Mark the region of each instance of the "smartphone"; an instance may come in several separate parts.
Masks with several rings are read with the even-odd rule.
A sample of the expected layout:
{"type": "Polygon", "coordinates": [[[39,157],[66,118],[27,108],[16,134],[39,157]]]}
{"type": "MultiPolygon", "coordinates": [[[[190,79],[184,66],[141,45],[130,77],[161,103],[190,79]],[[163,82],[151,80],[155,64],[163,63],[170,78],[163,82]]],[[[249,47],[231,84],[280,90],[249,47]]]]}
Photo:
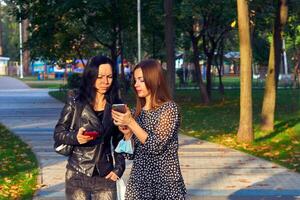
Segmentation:
{"type": "Polygon", "coordinates": [[[99,132],[95,131],[85,131],[84,134],[85,135],[93,137],[93,139],[95,139],[99,136],[99,132]]]}
{"type": "Polygon", "coordinates": [[[126,108],[125,104],[113,104],[112,107],[113,110],[118,112],[125,113],[126,112],[126,108]]]}

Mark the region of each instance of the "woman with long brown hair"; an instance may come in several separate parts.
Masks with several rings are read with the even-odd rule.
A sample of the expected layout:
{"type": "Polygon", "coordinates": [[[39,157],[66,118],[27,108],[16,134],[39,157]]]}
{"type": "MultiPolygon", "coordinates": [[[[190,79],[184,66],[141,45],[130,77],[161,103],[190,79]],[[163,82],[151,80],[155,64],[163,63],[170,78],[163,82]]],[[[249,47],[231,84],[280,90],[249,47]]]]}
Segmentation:
{"type": "Polygon", "coordinates": [[[134,86],[137,101],[135,111],[133,116],[128,108],[125,114],[112,110],[112,115],[115,125],[119,126],[119,130],[124,134],[124,140],[132,139],[134,142],[134,154],[131,156],[126,156],[134,160],[132,170],[128,181],[125,198],[128,200],[138,199],[171,199],[178,200],[185,199],[186,191],[183,179],[181,174],[178,156],[178,133],[180,122],[180,116],[178,106],[173,102],[163,75],[161,65],[155,60],[150,59],[140,62],[133,71],[134,79],[134,86]]]}

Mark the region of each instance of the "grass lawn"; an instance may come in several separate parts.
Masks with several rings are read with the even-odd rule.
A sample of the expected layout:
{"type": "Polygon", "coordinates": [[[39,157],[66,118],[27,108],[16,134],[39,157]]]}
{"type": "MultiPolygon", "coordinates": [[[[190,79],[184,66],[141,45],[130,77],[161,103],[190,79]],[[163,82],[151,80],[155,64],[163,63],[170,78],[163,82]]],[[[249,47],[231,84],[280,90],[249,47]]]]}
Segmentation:
{"type": "MultiPolygon", "coordinates": [[[[236,143],[236,134],[238,129],[239,119],[239,90],[225,90],[225,101],[223,101],[217,90],[212,92],[213,101],[209,106],[204,106],[199,103],[200,99],[200,95],[198,90],[177,90],[175,96],[175,100],[181,107],[182,118],[181,133],[216,143],[222,144],[272,161],[297,171],[300,172],[300,89],[292,89],[280,90],[279,88],[277,96],[277,107],[275,119],[275,131],[271,132],[263,132],[259,130],[260,115],[262,104],[263,90],[253,90],[253,120],[255,135],[255,142],[249,145],[236,143]]],[[[124,96],[124,100],[132,106],[134,102],[133,94],[131,92],[130,95],[124,96]]],[[[51,92],[50,94],[63,100],[63,96],[58,92],[51,92]]]]}
{"type": "Polygon", "coordinates": [[[30,87],[33,88],[42,88],[57,89],[61,87],[61,86],[66,84],[66,81],[62,80],[50,79],[42,80],[38,80],[36,76],[27,76],[22,79],[18,78],[18,79],[22,81],[30,87]]]}
{"type": "Polygon", "coordinates": [[[0,124],[0,138],[1,136],[0,145],[0,184],[0,199],[32,199],[33,194],[37,188],[38,163],[33,153],[28,145],[23,142],[16,136],[9,132],[5,127],[0,124]]]}
{"type": "Polygon", "coordinates": [[[239,90],[226,90],[225,101],[221,101],[221,98],[216,91],[213,94],[214,100],[210,106],[202,106],[198,104],[199,94],[195,91],[186,91],[179,92],[176,97],[176,101],[181,105],[182,113],[182,133],[198,138],[225,145],[272,161],[297,171],[300,172],[300,90],[278,90],[277,101],[277,107],[275,121],[275,131],[271,132],[263,132],[259,130],[260,115],[262,104],[263,90],[253,90],[253,120],[255,136],[255,142],[249,145],[236,143],[236,134],[238,129],[239,119],[239,90]]]}

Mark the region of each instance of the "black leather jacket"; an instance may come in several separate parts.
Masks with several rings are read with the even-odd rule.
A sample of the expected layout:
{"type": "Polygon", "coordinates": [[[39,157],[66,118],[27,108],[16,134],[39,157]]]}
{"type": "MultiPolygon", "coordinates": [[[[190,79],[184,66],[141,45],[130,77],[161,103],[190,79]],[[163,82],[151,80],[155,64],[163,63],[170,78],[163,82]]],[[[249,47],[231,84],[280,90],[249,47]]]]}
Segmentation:
{"type": "Polygon", "coordinates": [[[112,171],[116,173],[120,178],[125,170],[125,158],[120,154],[114,153],[115,162],[116,162],[114,167],[111,152],[111,138],[115,150],[115,148],[120,140],[122,139],[123,135],[113,123],[111,115],[111,103],[106,103],[102,122],[102,124],[89,104],[85,104],[81,102],[76,98],[72,97],[67,101],[61,113],[60,119],[58,121],[54,131],[54,140],[60,144],[70,144],[74,146],[73,151],[68,160],[67,168],[86,174],[88,176],[93,176],[94,168],[97,167],[99,175],[103,177],[107,175],[112,171]],[[100,137],[85,144],[79,144],[76,137],[80,127],[83,127],[87,130],[100,132],[100,137]],[[74,131],[69,131],[75,108],[82,112],[76,118],[74,126],[74,131]]]}

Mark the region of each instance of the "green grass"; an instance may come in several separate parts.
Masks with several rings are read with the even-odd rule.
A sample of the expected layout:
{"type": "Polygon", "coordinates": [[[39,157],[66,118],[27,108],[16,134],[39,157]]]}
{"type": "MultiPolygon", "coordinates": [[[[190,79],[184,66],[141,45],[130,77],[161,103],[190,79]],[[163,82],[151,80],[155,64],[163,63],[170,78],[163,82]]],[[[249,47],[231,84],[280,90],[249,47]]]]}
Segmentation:
{"type": "Polygon", "coordinates": [[[42,80],[38,80],[36,76],[27,76],[22,79],[18,78],[18,79],[22,81],[30,87],[33,88],[41,88],[58,89],[62,87],[62,86],[66,84],[66,81],[62,80],[58,80],[54,79],[55,80],[50,79],[42,80]]]}
{"type": "Polygon", "coordinates": [[[255,141],[251,144],[241,144],[236,141],[236,135],[239,123],[239,90],[226,90],[225,100],[223,101],[216,91],[213,94],[214,99],[212,104],[208,106],[203,106],[198,103],[199,97],[198,91],[182,91],[176,97],[177,102],[181,105],[182,113],[182,133],[198,138],[225,145],[272,161],[297,171],[300,172],[300,97],[300,90],[278,90],[277,101],[277,106],[275,120],[275,130],[272,132],[264,132],[259,130],[260,115],[262,104],[263,90],[253,90],[253,121],[255,136],[255,141]],[[184,99],[185,96],[189,98],[184,99]]]}
{"type": "Polygon", "coordinates": [[[34,88],[44,88],[55,89],[59,89],[61,86],[61,84],[51,83],[26,83],[29,87],[34,88]]]}
{"type": "MultiPolygon", "coordinates": [[[[260,115],[264,90],[253,90],[253,123],[255,135],[255,141],[251,144],[241,144],[236,141],[236,135],[239,123],[239,98],[240,94],[237,88],[232,90],[225,90],[225,99],[220,95],[218,91],[213,91],[212,94],[213,99],[211,105],[205,106],[200,103],[200,94],[198,90],[177,90],[175,96],[175,100],[181,107],[182,118],[181,133],[205,140],[225,145],[272,161],[294,170],[300,172],[300,89],[294,89],[278,90],[275,121],[275,130],[272,132],[263,132],[259,130],[260,115]]],[[[135,102],[133,93],[131,91],[128,96],[124,96],[124,100],[132,106],[135,102]]],[[[59,95],[59,92],[50,92],[54,95],[62,99],[64,95],[59,95]]]]}
{"type": "Polygon", "coordinates": [[[16,136],[9,132],[5,127],[0,124],[0,138],[1,136],[0,145],[0,184],[0,199],[31,199],[34,193],[37,188],[38,164],[35,156],[28,145],[23,142],[16,136]]]}
{"type": "Polygon", "coordinates": [[[64,91],[49,91],[49,95],[53,97],[62,102],[65,102],[66,100],[66,92],[64,91]]]}

